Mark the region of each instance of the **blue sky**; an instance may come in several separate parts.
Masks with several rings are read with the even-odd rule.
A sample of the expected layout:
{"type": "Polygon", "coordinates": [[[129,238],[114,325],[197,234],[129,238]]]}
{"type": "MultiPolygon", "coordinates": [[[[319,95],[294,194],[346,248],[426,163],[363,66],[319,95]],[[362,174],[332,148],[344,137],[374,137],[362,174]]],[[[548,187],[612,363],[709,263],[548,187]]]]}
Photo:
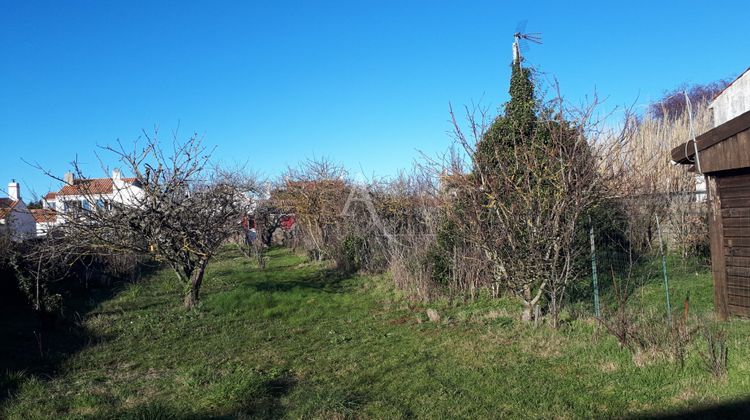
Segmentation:
{"type": "Polygon", "coordinates": [[[198,131],[208,144],[217,146],[215,157],[229,164],[241,163],[271,177],[306,157],[328,157],[365,174],[388,175],[410,166],[420,150],[431,154],[449,146],[448,104],[460,105],[481,99],[494,108],[506,100],[512,37],[518,21],[528,19],[527,31],[542,32],[544,45],[531,45],[527,61],[559,80],[564,97],[577,103],[595,90],[612,105],[643,104],[683,82],[706,82],[738,74],[750,65],[750,36],[746,33],[750,2],[544,2],[488,2],[393,1],[364,2],[86,1],[0,1],[0,135],[2,139],[1,185],[18,178],[26,192],[44,193],[57,185],[21,160],[29,159],[62,175],[76,156],[95,175],[100,175],[94,151],[98,145],[137,139],[141,131],[159,127],[164,137],[178,126],[183,137],[198,131]]]}

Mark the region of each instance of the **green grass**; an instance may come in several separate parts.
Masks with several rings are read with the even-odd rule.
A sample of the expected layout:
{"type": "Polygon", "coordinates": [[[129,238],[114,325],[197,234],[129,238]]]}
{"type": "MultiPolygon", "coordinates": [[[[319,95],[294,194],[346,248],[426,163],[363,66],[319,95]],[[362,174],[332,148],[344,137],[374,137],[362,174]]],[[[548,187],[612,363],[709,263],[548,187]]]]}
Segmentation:
{"type": "MultiPolygon", "coordinates": [[[[185,312],[170,271],[158,271],[96,305],[78,321],[87,342],[60,359],[51,374],[41,375],[29,370],[0,372],[0,384],[12,384],[9,396],[3,397],[0,418],[134,418],[275,417],[344,418],[349,417],[384,418],[613,417],[655,414],[746,398],[750,392],[750,323],[736,319],[727,324],[730,332],[729,376],[717,380],[702,368],[695,348],[682,371],[674,363],[658,359],[640,367],[635,365],[629,352],[621,348],[589,318],[568,316],[560,331],[531,327],[517,321],[518,305],[511,300],[481,299],[473,303],[439,302],[429,305],[413,303],[393,290],[387,276],[338,277],[319,263],[310,263],[286,250],[272,250],[267,270],[259,271],[251,262],[228,248],[210,267],[199,311],[185,312]],[[430,306],[442,315],[439,323],[428,322],[425,311],[430,306]]],[[[691,312],[710,313],[712,303],[710,275],[693,267],[674,268],[671,281],[673,299],[678,307],[688,291],[691,297],[691,312]]],[[[638,288],[632,303],[659,310],[663,307],[663,285],[659,276],[638,288]]]]}

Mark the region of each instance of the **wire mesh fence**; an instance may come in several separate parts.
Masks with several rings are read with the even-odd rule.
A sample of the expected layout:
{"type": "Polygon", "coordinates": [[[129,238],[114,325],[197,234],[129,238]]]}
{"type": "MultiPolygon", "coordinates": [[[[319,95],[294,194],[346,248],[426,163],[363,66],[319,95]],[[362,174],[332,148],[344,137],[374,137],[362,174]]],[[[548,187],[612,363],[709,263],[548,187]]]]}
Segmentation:
{"type": "Polygon", "coordinates": [[[627,306],[631,311],[654,312],[670,324],[676,312],[689,310],[691,300],[699,299],[701,311],[712,307],[712,286],[708,231],[707,226],[707,206],[700,192],[676,196],[663,196],[630,198],[613,203],[610,209],[589,219],[588,242],[590,251],[584,268],[590,280],[572,292],[573,298],[578,297],[581,301],[585,295],[585,302],[578,301],[586,311],[598,317],[604,316],[622,306],[627,306]]]}

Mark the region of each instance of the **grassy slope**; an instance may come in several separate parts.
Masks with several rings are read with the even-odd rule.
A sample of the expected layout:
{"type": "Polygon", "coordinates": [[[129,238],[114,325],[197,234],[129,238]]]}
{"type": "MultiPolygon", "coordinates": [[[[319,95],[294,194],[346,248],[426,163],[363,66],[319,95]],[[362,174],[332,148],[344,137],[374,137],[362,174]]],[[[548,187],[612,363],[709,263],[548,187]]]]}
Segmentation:
{"type": "MultiPolygon", "coordinates": [[[[323,268],[282,250],[273,251],[268,270],[259,272],[246,260],[229,250],[210,267],[202,308],[189,314],[183,311],[169,271],[159,272],[99,305],[82,320],[92,343],[65,360],[57,374],[43,380],[29,374],[7,373],[20,384],[13,396],[5,401],[1,418],[132,416],[142,418],[173,415],[179,417],[245,416],[336,417],[493,417],[504,416],[547,417],[596,417],[651,413],[743,397],[750,390],[749,325],[744,321],[731,321],[730,377],[718,381],[701,369],[699,359],[692,355],[683,371],[671,363],[658,361],[641,368],[634,365],[629,354],[587,320],[571,321],[559,332],[519,324],[513,303],[486,301],[457,305],[445,302],[432,305],[443,315],[440,324],[426,322],[425,307],[411,304],[392,291],[385,277],[338,279],[323,268]]],[[[710,310],[710,278],[684,269],[671,280],[675,297],[690,291],[694,310],[710,310]]],[[[637,293],[639,304],[662,306],[660,282],[653,282],[637,293]]]]}

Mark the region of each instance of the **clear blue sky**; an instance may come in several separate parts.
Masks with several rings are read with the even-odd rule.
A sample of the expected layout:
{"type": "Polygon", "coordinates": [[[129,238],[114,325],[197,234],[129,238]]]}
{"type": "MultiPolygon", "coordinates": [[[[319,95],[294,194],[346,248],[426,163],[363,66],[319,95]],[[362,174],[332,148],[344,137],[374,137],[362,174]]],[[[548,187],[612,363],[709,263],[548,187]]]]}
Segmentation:
{"type": "Polygon", "coordinates": [[[216,157],[226,162],[245,163],[270,177],[306,157],[327,156],[357,171],[386,176],[410,165],[420,150],[431,153],[448,147],[448,102],[458,106],[481,98],[496,107],[506,100],[512,37],[518,21],[528,19],[527,31],[543,32],[544,45],[530,47],[528,62],[559,79],[564,96],[575,102],[596,90],[612,104],[644,103],[683,82],[706,82],[736,74],[750,66],[750,36],[747,31],[750,2],[632,2],[495,1],[479,2],[425,2],[221,1],[66,1],[0,0],[0,135],[2,139],[1,186],[16,177],[27,191],[45,192],[55,184],[21,161],[24,157],[62,174],[76,155],[96,176],[100,174],[93,153],[97,145],[136,139],[142,130],[159,126],[165,135],[179,125],[183,136],[195,131],[205,135],[206,142],[217,147],[216,157]]]}

